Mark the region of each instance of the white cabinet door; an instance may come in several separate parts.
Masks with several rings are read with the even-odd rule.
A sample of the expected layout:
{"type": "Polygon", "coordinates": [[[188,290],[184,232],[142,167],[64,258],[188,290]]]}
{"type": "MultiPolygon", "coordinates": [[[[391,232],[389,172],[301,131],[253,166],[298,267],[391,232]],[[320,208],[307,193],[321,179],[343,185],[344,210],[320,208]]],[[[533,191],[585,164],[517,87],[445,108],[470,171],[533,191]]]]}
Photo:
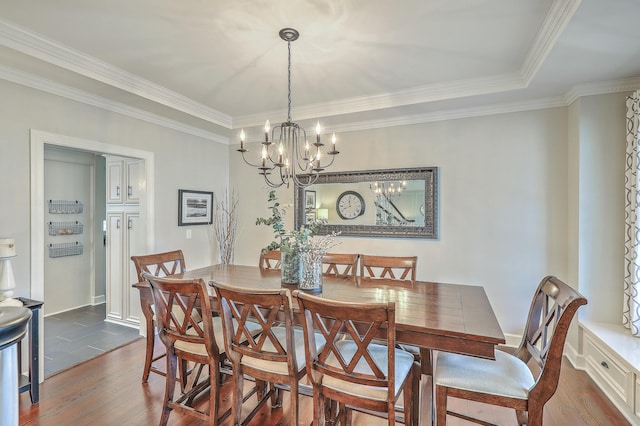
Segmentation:
{"type": "Polygon", "coordinates": [[[112,319],[117,321],[122,319],[123,311],[122,297],[123,265],[122,258],[123,258],[124,226],[124,214],[120,212],[107,212],[107,265],[110,265],[106,272],[107,314],[107,318],[112,319]]]}
{"type": "Polygon", "coordinates": [[[121,204],[123,201],[123,188],[122,181],[123,183],[122,162],[120,161],[108,161],[106,164],[107,197],[107,203],[114,204],[121,204]]]}
{"type": "Polygon", "coordinates": [[[130,204],[139,204],[140,200],[140,188],[142,175],[142,161],[138,160],[125,160],[124,165],[125,165],[126,195],[125,203],[130,204]]]}
{"type": "Polygon", "coordinates": [[[143,236],[142,222],[140,220],[140,215],[137,213],[126,213],[125,217],[127,226],[126,233],[126,258],[122,260],[128,262],[127,273],[127,277],[123,291],[126,296],[127,314],[125,318],[127,322],[135,323],[139,323],[141,315],[141,311],[139,294],[139,290],[131,286],[138,281],[135,267],[130,259],[132,256],[145,254],[145,246],[143,236]]]}

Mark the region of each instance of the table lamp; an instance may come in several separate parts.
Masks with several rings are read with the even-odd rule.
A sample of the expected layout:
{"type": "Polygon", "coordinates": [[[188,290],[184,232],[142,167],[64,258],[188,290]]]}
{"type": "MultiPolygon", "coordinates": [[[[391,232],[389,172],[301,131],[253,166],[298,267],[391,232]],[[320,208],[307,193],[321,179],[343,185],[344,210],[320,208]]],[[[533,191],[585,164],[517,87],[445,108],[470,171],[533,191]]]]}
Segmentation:
{"type": "Polygon", "coordinates": [[[317,210],[316,208],[317,216],[317,220],[321,221],[321,223],[327,223],[328,219],[328,209],[324,208],[318,208],[317,210]]]}
{"type": "Polygon", "coordinates": [[[15,242],[13,238],[0,238],[0,302],[10,299],[13,295],[15,286],[15,280],[10,259],[16,256],[15,242]]]}

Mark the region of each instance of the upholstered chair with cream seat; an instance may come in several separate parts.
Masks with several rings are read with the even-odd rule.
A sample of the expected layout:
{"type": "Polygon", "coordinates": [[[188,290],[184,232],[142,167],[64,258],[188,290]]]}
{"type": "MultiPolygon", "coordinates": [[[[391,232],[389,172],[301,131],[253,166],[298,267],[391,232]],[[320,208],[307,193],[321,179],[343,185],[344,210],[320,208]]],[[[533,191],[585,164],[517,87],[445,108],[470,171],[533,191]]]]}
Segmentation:
{"type": "Polygon", "coordinates": [[[487,423],[447,409],[448,398],[458,398],[516,409],[518,425],[542,426],[543,422],[543,409],[546,403],[554,394],[558,385],[565,341],[569,326],[579,307],[586,304],[587,300],[570,286],[553,276],[547,276],[542,280],[534,294],[525,328],[524,336],[514,354],[496,350],[495,361],[448,353],[439,352],[436,358],[434,378],[436,418],[439,426],[446,425],[447,414],[481,424],[487,423]]]}
{"type": "Polygon", "coordinates": [[[294,290],[293,294],[299,305],[306,341],[307,361],[307,375],[313,387],[314,409],[314,425],[324,425],[327,420],[350,425],[352,409],[357,408],[379,413],[388,419],[388,425],[394,425],[396,418],[396,404],[401,394],[404,395],[404,424],[416,425],[418,421],[419,370],[413,355],[395,346],[395,302],[368,304],[350,303],[330,300],[294,290]],[[323,337],[323,347],[318,348],[318,335],[323,337]],[[379,340],[381,334],[385,337],[379,340]],[[383,344],[376,343],[382,340],[383,344]]]}
{"type": "MultiPolygon", "coordinates": [[[[186,269],[184,256],[181,250],[172,251],[131,257],[137,272],[138,281],[142,282],[146,280],[141,275],[146,272],[155,276],[166,276],[184,272],[186,269]]],[[[167,373],[163,370],[154,366],[153,363],[165,357],[166,353],[162,352],[154,357],[155,345],[155,331],[157,324],[155,317],[153,304],[147,303],[141,299],[141,309],[145,318],[146,336],[146,344],[145,361],[143,372],[142,382],[146,383],[151,372],[158,374],[165,377],[167,373]]]]}
{"type": "MultiPolygon", "coordinates": [[[[305,341],[302,330],[294,327],[292,302],[289,289],[260,290],[241,288],[219,283],[214,284],[222,315],[227,355],[232,364],[234,379],[232,410],[233,424],[246,424],[264,404],[270,400],[273,407],[281,406],[283,398],[282,390],[277,385],[287,385],[290,391],[289,420],[292,425],[299,424],[298,392],[300,379],[306,374],[305,341]],[[243,418],[242,413],[244,375],[255,378],[256,383],[268,383],[269,389],[264,389],[261,400],[255,408],[243,418]],[[254,338],[248,336],[247,326],[261,326],[261,333],[254,338]],[[240,338],[246,338],[245,344],[240,338]]],[[[323,337],[318,337],[316,344],[322,349],[323,337]]]]}
{"type": "Polygon", "coordinates": [[[221,375],[220,366],[224,356],[224,343],[221,317],[212,317],[210,300],[204,279],[177,279],[158,277],[146,272],[141,275],[150,284],[156,312],[156,318],[160,339],[165,344],[167,358],[166,383],[162,414],[160,424],[167,425],[170,412],[174,410],[194,417],[211,425],[218,424],[221,375]],[[209,378],[195,382],[199,375],[193,374],[185,392],[179,392],[176,398],[175,388],[178,359],[183,362],[189,361],[209,366],[209,378]],[[200,411],[193,404],[194,398],[208,389],[209,394],[209,412],[200,411]],[[193,313],[198,313],[197,318],[193,313]]]}

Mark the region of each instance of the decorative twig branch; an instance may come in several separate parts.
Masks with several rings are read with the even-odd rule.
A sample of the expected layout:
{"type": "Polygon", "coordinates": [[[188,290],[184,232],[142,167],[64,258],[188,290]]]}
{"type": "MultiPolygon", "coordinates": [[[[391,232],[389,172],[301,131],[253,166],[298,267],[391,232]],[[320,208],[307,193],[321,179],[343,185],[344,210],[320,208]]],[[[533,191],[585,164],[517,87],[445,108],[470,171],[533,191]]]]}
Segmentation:
{"type": "Polygon", "coordinates": [[[218,245],[221,264],[228,264],[232,263],[235,243],[236,239],[237,217],[237,208],[240,196],[233,189],[230,195],[225,188],[224,197],[215,197],[214,210],[213,209],[214,224],[213,222],[215,235],[218,245]]]}

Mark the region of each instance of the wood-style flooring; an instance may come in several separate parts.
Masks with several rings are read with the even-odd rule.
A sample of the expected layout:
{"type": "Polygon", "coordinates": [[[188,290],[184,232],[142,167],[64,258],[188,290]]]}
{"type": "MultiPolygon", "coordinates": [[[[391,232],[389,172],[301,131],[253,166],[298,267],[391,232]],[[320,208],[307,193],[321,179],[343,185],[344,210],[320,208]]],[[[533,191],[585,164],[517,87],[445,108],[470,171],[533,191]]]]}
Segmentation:
{"type": "MultiPolygon", "coordinates": [[[[165,378],[152,373],[148,384],[141,384],[145,342],[141,339],[47,378],[41,386],[39,404],[31,405],[28,393],[20,394],[20,425],[92,425],[158,425],[160,416],[165,382],[165,378]]],[[[629,424],[585,373],[574,369],[565,359],[558,390],[545,407],[544,426],[568,426],[591,425],[613,426],[629,424]]],[[[449,404],[452,408],[500,425],[516,425],[515,415],[511,410],[480,404],[462,402],[451,399],[449,404]]],[[[268,406],[264,407],[252,421],[250,425],[287,425],[288,397],[285,393],[285,403],[282,408],[272,409],[268,406]]],[[[421,388],[421,425],[429,425],[428,404],[430,393],[430,381],[423,376],[421,388]]],[[[300,422],[307,425],[312,422],[312,398],[300,396],[300,422]]],[[[354,414],[353,425],[385,425],[386,420],[360,414],[354,414]]],[[[170,415],[169,425],[199,425],[194,419],[174,412],[170,415]]],[[[231,395],[230,379],[223,387],[223,410],[229,407],[231,395]]],[[[449,416],[448,425],[454,426],[470,424],[449,416]]],[[[247,413],[256,402],[253,396],[244,406],[247,413]]],[[[231,424],[228,419],[224,424],[231,424]]]]}

